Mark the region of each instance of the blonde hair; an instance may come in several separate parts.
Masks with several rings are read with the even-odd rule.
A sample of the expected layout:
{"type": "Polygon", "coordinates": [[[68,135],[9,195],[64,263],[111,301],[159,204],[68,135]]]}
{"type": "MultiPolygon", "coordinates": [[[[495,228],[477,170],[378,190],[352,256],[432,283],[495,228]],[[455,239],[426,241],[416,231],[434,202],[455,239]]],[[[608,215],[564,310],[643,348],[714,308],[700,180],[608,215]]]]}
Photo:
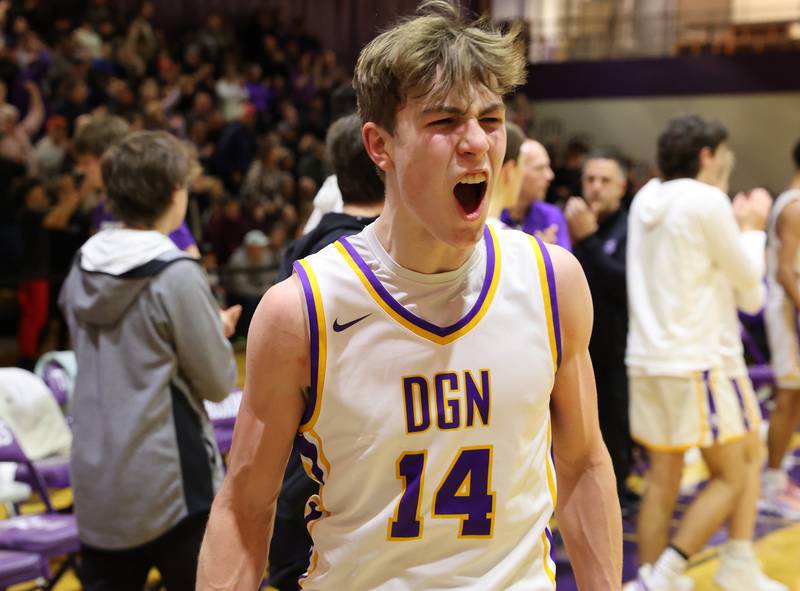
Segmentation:
{"type": "Polygon", "coordinates": [[[465,99],[476,84],[484,87],[501,96],[506,94],[524,82],[526,61],[520,25],[515,25],[506,33],[494,28],[484,19],[468,23],[461,15],[458,7],[444,0],[428,0],[419,6],[415,16],[401,21],[375,38],[361,51],[354,74],[353,83],[357,98],[358,109],[362,122],[374,122],[393,134],[397,111],[402,108],[408,98],[418,98],[429,94],[431,101],[443,100],[453,91],[465,99]]]}

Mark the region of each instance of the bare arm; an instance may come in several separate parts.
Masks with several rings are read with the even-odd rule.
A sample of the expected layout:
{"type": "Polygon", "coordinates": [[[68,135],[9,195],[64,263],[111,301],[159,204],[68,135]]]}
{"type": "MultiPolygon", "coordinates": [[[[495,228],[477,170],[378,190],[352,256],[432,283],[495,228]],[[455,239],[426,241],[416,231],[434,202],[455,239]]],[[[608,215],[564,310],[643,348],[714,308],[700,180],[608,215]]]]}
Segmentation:
{"type": "Polygon", "coordinates": [[[271,288],[262,300],[253,318],[248,337],[244,399],[236,422],[228,474],[213,504],[199,559],[197,589],[202,591],[219,590],[255,590],[260,586],[267,560],[276,504],[286,464],[305,406],[302,394],[309,382],[308,336],[299,283],[295,276],[271,288]]]}
{"type": "Polygon", "coordinates": [[[797,254],[800,247],[800,202],[795,201],[786,206],[779,216],[777,223],[777,232],[780,242],[778,260],[777,279],[787,295],[798,309],[800,306],[800,291],[796,269],[797,254]]]}
{"type": "Polygon", "coordinates": [[[25,86],[30,98],[30,103],[28,113],[23,121],[19,124],[28,136],[32,137],[36,135],[44,122],[45,112],[41,94],[37,85],[31,81],[26,81],[25,86]]]}
{"type": "Polygon", "coordinates": [[[65,228],[69,225],[70,220],[80,204],[80,200],[79,196],[72,186],[72,191],[61,182],[60,193],[58,203],[48,211],[42,222],[43,227],[49,230],[61,230],[65,228]]]}
{"type": "Polygon", "coordinates": [[[551,400],[554,451],[558,488],[557,516],[579,588],[583,591],[612,591],[620,589],[622,572],[622,542],[621,519],[612,464],[599,429],[594,375],[588,350],[593,321],[592,302],[587,283],[578,261],[562,248],[548,247],[554,266],[559,312],[562,330],[562,364],[557,373],[551,400]]]}

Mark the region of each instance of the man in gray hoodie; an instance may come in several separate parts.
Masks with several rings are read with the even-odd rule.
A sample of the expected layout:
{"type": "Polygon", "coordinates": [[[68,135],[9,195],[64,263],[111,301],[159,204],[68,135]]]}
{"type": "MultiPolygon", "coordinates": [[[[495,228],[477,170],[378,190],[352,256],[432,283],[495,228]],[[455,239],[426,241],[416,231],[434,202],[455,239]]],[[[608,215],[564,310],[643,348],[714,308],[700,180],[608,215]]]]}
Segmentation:
{"type": "Polygon", "coordinates": [[[73,403],[74,435],[71,464],[75,508],[82,547],[81,579],[85,590],[141,590],[151,566],[157,567],[169,591],[194,589],[197,555],[213,497],[222,480],[223,465],[202,400],[222,401],[235,382],[235,368],[231,348],[225,337],[235,323],[234,311],[220,313],[198,262],[178,249],[166,236],[184,220],[187,202],[187,186],[198,165],[180,142],[164,132],[135,132],[108,150],[102,160],[102,174],[113,214],[124,226],[100,231],[81,248],[58,299],[69,325],[78,366],[73,403]]]}

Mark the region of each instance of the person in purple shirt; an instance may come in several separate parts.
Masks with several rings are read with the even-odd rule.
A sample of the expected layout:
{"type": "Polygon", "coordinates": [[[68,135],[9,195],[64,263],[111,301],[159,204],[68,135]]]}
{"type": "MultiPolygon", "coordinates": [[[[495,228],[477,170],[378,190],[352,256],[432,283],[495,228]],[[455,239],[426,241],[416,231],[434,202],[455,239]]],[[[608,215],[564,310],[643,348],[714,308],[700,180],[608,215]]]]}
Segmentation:
{"type": "MultiPolygon", "coordinates": [[[[130,131],[128,123],[122,118],[115,116],[97,116],[91,118],[76,130],[73,141],[73,148],[76,159],[76,168],[83,176],[81,192],[101,195],[97,205],[92,213],[91,228],[93,234],[103,227],[116,222],[107,206],[101,170],[101,161],[103,153],[112,145],[124,138],[130,131]]],[[[168,236],[178,248],[197,258],[201,256],[194,239],[185,222],[168,236]]]]}
{"type": "MultiPolygon", "coordinates": [[[[197,258],[201,256],[195,240],[185,221],[175,230],[169,234],[170,240],[180,249],[197,258]]],[[[117,223],[107,206],[105,198],[101,198],[98,204],[92,214],[92,223],[91,225],[93,233],[111,224],[117,223]]]]}
{"type": "Polygon", "coordinates": [[[517,204],[503,211],[501,221],[508,226],[538,237],[544,241],[556,244],[571,251],[571,242],[565,218],[560,208],[544,202],[547,190],[554,177],[547,152],[543,145],[535,140],[527,139],[520,148],[520,155],[527,155],[520,160],[524,163],[524,176],[517,204]]]}

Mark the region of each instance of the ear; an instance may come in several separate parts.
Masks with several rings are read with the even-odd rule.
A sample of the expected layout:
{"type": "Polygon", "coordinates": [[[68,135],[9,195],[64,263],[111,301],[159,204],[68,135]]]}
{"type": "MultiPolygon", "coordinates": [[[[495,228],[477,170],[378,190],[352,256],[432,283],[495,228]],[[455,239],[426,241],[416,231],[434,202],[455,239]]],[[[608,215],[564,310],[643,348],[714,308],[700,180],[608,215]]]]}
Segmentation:
{"type": "Polygon", "coordinates": [[[711,160],[714,156],[714,151],[708,146],[703,146],[698,155],[698,159],[701,170],[705,168],[709,160],[711,160]]]}
{"type": "Polygon", "coordinates": [[[394,165],[392,145],[393,138],[386,130],[373,122],[368,122],[362,126],[362,140],[369,157],[381,171],[388,172],[394,169],[394,165]]]}

